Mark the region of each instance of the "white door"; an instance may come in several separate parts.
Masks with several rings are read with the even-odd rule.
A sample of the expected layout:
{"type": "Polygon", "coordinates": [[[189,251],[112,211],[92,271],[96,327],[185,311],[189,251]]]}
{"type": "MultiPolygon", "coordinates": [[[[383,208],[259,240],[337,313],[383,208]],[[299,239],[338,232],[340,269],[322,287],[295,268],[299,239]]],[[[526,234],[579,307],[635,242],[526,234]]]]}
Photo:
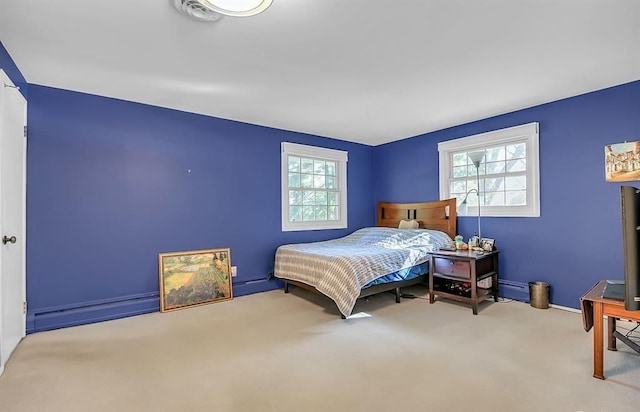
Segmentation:
{"type": "Polygon", "coordinates": [[[24,308],[26,300],[25,282],[26,230],[25,220],[26,180],[26,140],[25,136],[26,114],[26,101],[18,89],[13,84],[4,71],[0,70],[0,244],[0,375],[9,357],[21,339],[25,336],[26,316],[24,308]]]}

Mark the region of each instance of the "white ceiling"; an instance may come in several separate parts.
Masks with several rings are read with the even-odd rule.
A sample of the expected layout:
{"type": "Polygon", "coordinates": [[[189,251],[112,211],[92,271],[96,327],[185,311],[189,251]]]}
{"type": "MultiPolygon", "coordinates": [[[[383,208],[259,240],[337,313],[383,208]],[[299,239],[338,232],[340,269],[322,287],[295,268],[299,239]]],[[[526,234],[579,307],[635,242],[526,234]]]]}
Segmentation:
{"type": "Polygon", "coordinates": [[[106,96],[223,118],[372,145],[376,145],[640,79],[640,0],[276,0],[264,14],[247,18],[226,17],[215,23],[196,22],[178,14],[168,0],[0,0],[0,39],[29,83],[106,96]]]}

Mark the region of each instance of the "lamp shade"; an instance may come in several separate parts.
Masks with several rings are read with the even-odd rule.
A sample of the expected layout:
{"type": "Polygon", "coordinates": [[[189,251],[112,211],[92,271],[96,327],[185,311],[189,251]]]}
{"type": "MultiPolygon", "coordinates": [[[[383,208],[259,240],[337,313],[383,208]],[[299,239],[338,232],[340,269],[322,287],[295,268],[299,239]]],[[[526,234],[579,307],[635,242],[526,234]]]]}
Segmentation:
{"type": "Polygon", "coordinates": [[[476,168],[477,170],[479,166],[483,159],[485,155],[485,151],[475,151],[477,152],[472,152],[468,153],[468,156],[476,168]]]}
{"type": "Polygon", "coordinates": [[[466,216],[468,211],[468,205],[466,199],[461,203],[461,204],[457,206],[458,211],[458,215],[459,214],[463,216],[466,216]]]}

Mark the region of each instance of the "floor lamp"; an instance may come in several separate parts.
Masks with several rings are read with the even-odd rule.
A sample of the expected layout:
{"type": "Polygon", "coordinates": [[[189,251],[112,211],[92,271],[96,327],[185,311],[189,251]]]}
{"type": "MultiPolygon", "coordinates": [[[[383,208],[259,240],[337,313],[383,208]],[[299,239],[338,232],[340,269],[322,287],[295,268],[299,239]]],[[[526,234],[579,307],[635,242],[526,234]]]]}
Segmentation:
{"type": "Polygon", "coordinates": [[[481,215],[480,211],[479,172],[479,167],[484,157],[485,153],[484,151],[474,152],[468,153],[468,156],[474,165],[476,170],[477,189],[471,189],[467,192],[463,201],[459,206],[459,210],[461,214],[466,215],[467,213],[467,199],[470,193],[475,191],[478,197],[478,212],[477,216],[478,226],[478,238],[481,239],[481,215]]]}

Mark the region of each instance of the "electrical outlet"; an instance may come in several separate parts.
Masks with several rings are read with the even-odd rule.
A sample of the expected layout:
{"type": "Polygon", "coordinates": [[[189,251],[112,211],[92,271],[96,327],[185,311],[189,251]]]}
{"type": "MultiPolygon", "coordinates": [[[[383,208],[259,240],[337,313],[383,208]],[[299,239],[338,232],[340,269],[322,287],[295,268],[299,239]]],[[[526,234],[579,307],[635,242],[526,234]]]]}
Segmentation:
{"type": "Polygon", "coordinates": [[[238,276],[237,275],[237,266],[231,266],[231,273],[232,277],[238,276]]]}

